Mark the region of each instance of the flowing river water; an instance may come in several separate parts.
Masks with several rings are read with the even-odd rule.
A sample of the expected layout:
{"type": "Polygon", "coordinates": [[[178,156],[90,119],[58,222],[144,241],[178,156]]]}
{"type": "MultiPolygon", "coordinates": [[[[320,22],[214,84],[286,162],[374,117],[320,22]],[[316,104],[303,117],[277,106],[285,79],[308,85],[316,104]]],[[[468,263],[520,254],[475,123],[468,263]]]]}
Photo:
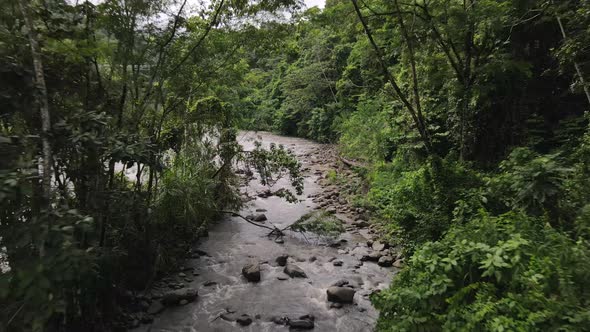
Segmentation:
{"type": "MultiPolygon", "coordinates": [[[[196,272],[185,286],[198,289],[198,299],[182,306],[171,307],[156,316],[151,324],[143,325],[136,331],[288,331],[290,327],[272,323],[272,317],[287,317],[294,319],[309,314],[314,316],[314,331],[373,331],[378,314],[369,301],[369,294],[376,290],[386,288],[396,269],[382,267],[373,262],[360,263],[359,258],[370,251],[366,243],[370,237],[367,229],[358,229],[351,227],[336,240],[337,246],[331,246],[314,239],[305,239],[299,235],[287,233],[282,244],[267,236],[268,230],[250,225],[239,218],[229,216],[211,227],[208,237],[201,240],[193,249],[208,253],[197,258],[187,260],[184,266],[196,272]],[[339,308],[333,308],[327,300],[326,290],[334,283],[343,279],[348,281],[356,291],[353,304],[346,304],[339,308]],[[296,264],[306,272],[308,278],[288,278],[274,259],[283,254],[289,254],[289,262],[296,264]],[[257,283],[248,282],[242,275],[242,267],[249,262],[261,263],[261,280],[257,283]],[[229,311],[238,316],[246,313],[254,320],[249,326],[242,326],[234,321],[224,319],[220,316],[229,311]],[[342,266],[334,266],[334,259],[342,261],[342,266]]],[[[254,139],[261,140],[265,146],[272,142],[284,145],[296,155],[305,171],[304,192],[299,203],[290,203],[274,195],[265,199],[256,196],[266,188],[254,180],[240,189],[256,199],[245,204],[240,214],[246,215],[265,210],[269,222],[281,228],[290,224],[306,213],[318,208],[313,198],[323,191],[320,179],[335,165],[328,153],[330,147],[299,138],[284,137],[262,132],[240,132],[239,139],[245,150],[252,149],[254,139]]],[[[290,186],[286,178],[274,185],[273,190],[290,186]]],[[[352,220],[349,215],[336,213],[338,217],[349,224],[352,220]]]]}

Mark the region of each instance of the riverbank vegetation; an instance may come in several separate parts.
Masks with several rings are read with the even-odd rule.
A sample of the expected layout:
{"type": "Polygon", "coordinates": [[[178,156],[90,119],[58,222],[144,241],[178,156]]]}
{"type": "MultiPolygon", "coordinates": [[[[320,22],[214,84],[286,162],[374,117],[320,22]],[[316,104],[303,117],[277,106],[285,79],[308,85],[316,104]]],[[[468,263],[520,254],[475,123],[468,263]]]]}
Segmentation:
{"type": "MultiPolygon", "coordinates": [[[[354,203],[369,210],[389,244],[404,249],[405,264],[388,289],[371,297],[380,314],[377,330],[475,331],[552,330],[584,331],[590,326],[590,130],[588,114],[590,107],[590,2],[586,0],[547,1],[543,0],[327,0],[324,8],[305,9],[298,1],[212,1],[199,4],[183,1],[129,1],[79,2],[11,0],[0,3],[0,243],[11,270],[0,274],[0,320],[9,331],[114,330],[126,327],[118,310],[130,298],[125,290],[145,287],[160,273],[173,265],[196,234],[206,234],[207,224],[219,218],[219,211],[234,209],[240,202],[231,165],[246,158],[236,143],[236,128],[266,130],[337,144],[343,157],[353,161],[364,179],[354,203]]],[[[278,147],[256,152],[246,161],[270,183],[276,171],[292,175],[294,188],[301,187],[296,161],[278,147]]]]}
{"type": "Polygon", "coordinates": [[[387,331],[420,330],[586,330],[589,323],[587,281],[590,272],[588,235],[589,187],[588,160],[590,95],[585,77],[589,77],[588,29],[590,3],[586,1],[352,1],[327,1],[325,10],[311,9],[304,13],[281,48],[250,71],[248,84],[254,83],[252,126],[327,142],[337,142],[344,156],[369,165],[365,169],[369,190],[361,193],[359,203],[371,209],[386,238],[393,245],[403,246],[407,265],[394,279],[390,289],[372,297],[381,314],[377,329],[387,331]]]}

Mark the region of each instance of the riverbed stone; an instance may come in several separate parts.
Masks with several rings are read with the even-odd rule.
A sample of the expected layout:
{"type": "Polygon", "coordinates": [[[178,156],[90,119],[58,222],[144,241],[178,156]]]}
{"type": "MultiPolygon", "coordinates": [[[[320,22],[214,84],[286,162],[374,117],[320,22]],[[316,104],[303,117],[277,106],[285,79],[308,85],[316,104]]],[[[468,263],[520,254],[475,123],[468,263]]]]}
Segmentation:
{"type": "Polygon", "coordinates": [[[267,218],[265,214],[263,213],[258,214],[254,215],[252,220],[258,222],[263,222],[267,220],[267,218]]]}
{"type": "Polygon", "coordinates": [[[327,297],[328,301],[332,302],[343,303],[352,303],[354,298],[355,290],[348,287],[344,287],[332,286],[327,289],[327,297]]]}
{"type": "Polygon", "coordinates": [[[289,321],[289,319],[288,317],[274,316],[270,318],[270,321],[278,325],[287,325],[289,321]]]}
{"type": "Polygon", "coordinates": [[[282,254],[275,259],[276,263],[280,266],[284,266],[288,263],[287,262],[289,255],[287,254],[282,254]]]}
{"type": "Polygon", "coordinates": [[[237,320],[237,316],[235,312],[231,311],[227,311],[229,312],[222,313],[219,317],[224,320],[227,321],[231,322],[235,322],[237,320]]]}
{"type": "Polygon", "coordinates": [[[197,290],[193,288],[186,288],[182,289],[171,291],[163,295],[161,301],[164,306],[172,306],[179,305],[181,301],[186,300],[188,304],[188,302],[192,302],[197,298],[198,294],[197,290]]]}
{"type": "Polygon", "coordinates": [[[287,263],[284,269],[284,273],[288,275],[292,278],[307,278],[307,276],[303,269],[296,265],[291,263],[287,263]]]}
{"type": "Polygon", "coordinates": [[[375,251],[368,254],[363,255],[360,260],[363,261],[365,261],[378,262],[379,260],[382,256],[383,255],[379,252],[378,252],[375,251]]]}
{"type": "Polygon", "coordinates": [[[378,241],[377,241],[372,244],[372,249],[376,251],[382,251],[389,248],[389,245],[386,243],[378,241]]]}
{"type": "Polygon", "coordinates": [[[236,322],[239,324],[243,326],[247,326],[251,324],[253,322],[252,318],[248,315],[246,314],[244,314],[242,315],[236,319],[236,322]]]}
{"type": "Polygon", "coordinates": [[[343,287],[349,284],[350,283],[349,281],[344,279],[341,279],[337,281],[332,284],[331,286],[342,287],[343,287]]]}
{"type": "Polygon", "coordinates": [[[367,221],[361,220],[360,219],[355,221],[351,224],[358,228],[364,228],[369,226],[369,223],[367,221]]]}
{"type": "Polygon", "coordinates": [[[293,329],[307,330],[315,328],[314,327],[314,321],[307,319],[299,319],[295,320],[290,320],[288,323],[289,327],[293,329]]]}
{"type": "Polygon", "coordinates": [[[394,262],[394,261],[393,257],[389,256],[383,256],[379,258],[378,265],[384,267],[391,267],[394,262]]]}
{"type": "Polygon", "coordinates": [[[160,313],[165,310],[165,306],[160,302],[162,301],[153,301],[147,310],[147,313],[151,315],[155,315],[160,313]]]}
{"type": "Polygon", "coordinates": [[[256,263],[250,263],[248,264],[247,264],[243,267],[242,272],[243,276],[250,282],[259,282],[261,278],[260,264],[256,263]]]}

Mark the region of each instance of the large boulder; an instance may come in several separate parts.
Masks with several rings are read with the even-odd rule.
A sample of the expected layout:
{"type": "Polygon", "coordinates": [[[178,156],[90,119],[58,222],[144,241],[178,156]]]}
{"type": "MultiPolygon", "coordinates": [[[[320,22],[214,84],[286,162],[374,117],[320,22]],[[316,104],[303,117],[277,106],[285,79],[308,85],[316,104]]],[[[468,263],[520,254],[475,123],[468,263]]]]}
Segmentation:
{"type": "Polygon", "coordinates": [[[192,288],[186,288],[182,289],[171,291],[163,295],[161,301],[164,306],[172,306],[179,305],[183,300],[187,302],[193,302],[197,298],[198,294],[197,290],[192,288]]]}
{"type": "Polygon", "coordinates": [[[343,303],[352,303],[356,291],[348,287],[344,287],[332,286],[327,289],[327,295],[328,301],[332,302],[343,303]]]}
{"type": "Polygon", "coordinates": [[[250,282],[259,282],[261,278],[260,264],[256,263],[251,263],[246,265],[242,268],[242,273],[245,278],[250,282]]]}
{"type": "Polygon", "coordinates": [[[302,278],[307,278],[307,276],[305,272],[298,266],[294,264],[288,263],[287,263],[284,269],[284,273],[288,275],[292,278],[297,278],[295,277],[302,278]]]}

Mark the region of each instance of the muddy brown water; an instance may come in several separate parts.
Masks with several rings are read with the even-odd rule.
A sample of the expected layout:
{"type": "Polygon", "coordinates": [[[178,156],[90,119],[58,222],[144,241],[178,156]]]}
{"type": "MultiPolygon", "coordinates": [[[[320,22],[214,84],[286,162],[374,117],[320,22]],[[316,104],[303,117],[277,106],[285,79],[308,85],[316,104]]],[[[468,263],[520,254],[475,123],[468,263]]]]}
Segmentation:
{"type": "MultiPolygon", "coordinates": [[[[227,217],[212,227],[207,237],[194,248],[207,252],[209,256],[186,260],[185,267],[192,267],[198,272],[193,281],[184,285],[198,289],[199,295],[196,301],[182,306],[168,308],[154,318],[153,324],[143,325],[134,331],[187,331],[288,331],[290,327],[274,324],[270,318],[274,316],[295,318],[311,313],[315,318],[315,331],[372,331],[379,313],[372,306],[368,297],[371,292],[387,287],[394,273],[395,268],[383,268],[374,263],[366,262],[358,268],[360,256],[368,252],[366,244],[368,236],[365,230],[345,232],[337,240],[345,240],[338,248],[327,246],[322,239],[311,237],[306,240],[297,234],[286,234],[283,244],[275,243],[272,238],[267,237],[268,230],[253,226],[235,217],[227,217]],[[357,286],[353,304],[348,304],[338,309],[332,308],[327,300],[326,289],[335,282],[343,279],[347,280],[357,286]],[[278,277],[286,277],[282,268],[275,263],[275,258],[282,254],[289,254],[289,260],[303,269],[308,277],[279,280],[278,277]],[[261,262],[261,282],[249,284],[241,274],[242,267],[249,262],[261,262]],[[229,310],[238,315],[247,314],[254,320],[251,325],[245,327],[219,317],[229,310]],[[343,261],[343,265],[337,268],[331,261],[334,257],[343,261]],[[217,282],[210,286],[204,286],[209,281],[217,282]],[[316,261],[310,261],[310,257],[317,257],[316,261]]],[[[293,150],[305,169],[305,188],[300,203],[289,203],[278,197],[258,198],[256,194],[266,189],[255,180],[240,189],[257,198],[247,203],[241,211],[242,216],[255,213],[256,209],[264,209],[269,222],[279,227],[289,225],[306,213],[314,209],[316,205],[309,196],[323,190],[317,182],[319,177],[329,169],[325,162],[325,146],[305,139],[279,136],[264,132],[240,132],[239,140],[246,150],[253,148],[253,139],[261,140],[265,146],[273,142],[293,150]]],[[[285,178],[279,181],[272,190],[290,186],[285,178]]],[[[337,214],[342,220],[350,222],[347,216],[337,214]]]]}

